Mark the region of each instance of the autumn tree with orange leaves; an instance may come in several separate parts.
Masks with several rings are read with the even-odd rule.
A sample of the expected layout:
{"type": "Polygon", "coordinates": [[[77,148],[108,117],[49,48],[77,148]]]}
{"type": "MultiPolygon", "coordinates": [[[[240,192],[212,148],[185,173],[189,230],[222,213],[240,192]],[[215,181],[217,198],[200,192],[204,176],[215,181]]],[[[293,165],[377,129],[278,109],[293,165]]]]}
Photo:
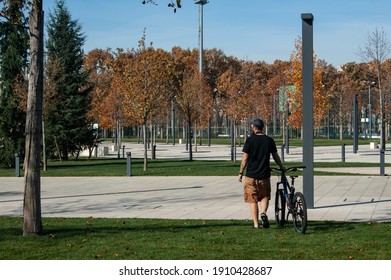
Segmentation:
{"type": "MultiPolygon", "coordinates": [[[[213,102],[211,89],[205,78],[198,70],[198,65],[196,53],[185,52],[181,52],[177,49],[176,55],[177,79],[177,89],[175,99],[177,107],[186,119],[187,135],[191,137],[191,135],[195,136],[197,132],[196,130],[192,133],[192,127],[197,125],[204,126],[206,125],[211,114],[211,110],[213,102]]],[[[190,138],[189,145],[190,143],[189,152],[189,160],[193,160],[192,142],[190,138]]]]}
{"type": "Polygon", "coordinates": [[[114,57],[110,50],[95,49],[86,54],[85,59],[84,69],[90,72],[89,80],[93,87],[91,94],[91,104],[88,116],[91,121],[98,124],[100,128],[112,128],[112,124],[113,124],[107,111],[107,106],[111,101],[109,97],[111,89],[111,85],[113,77],[112,65],[114,57]]]}
{"type": "Polygon", "coordinates": [[[152,47],[145,47],[145,32],[143,38],[140,40],[138,49],[133,51],[134,55],[124,66],[124,70],[121,81],[120,86],[124,95],[124,104],[126,111],[125,113],[127,118],[132,120],[132,123],[142,124],[143,128],[144,150],[144,171],[147,171],[147,164],[148,160],[146,135],[147,129],[147,125],[152,125],[153,118],[166,108],[169,100],[168,96],[173,87],[173,74],[174,70],[170,54],[160,48],[156,50],[152,47]]]}
{"type": "Polygon", "coordinates": [[[252,90],[254,95],[254,107],[251,117],[253,118],[257,117],[262,119],[265,123],[266,134],[269,125],[272,121],[273,112],[275,108],[274,107],[274,93],[269,91],[267,87],[268,81],[271,77],[271,67],[264,62],[257,62],[249,64],[251,65],[250,69],[255,80],[252,86],[252,90]]]}
{"type": "MultiPolygon", "coordinates": [[[[295,49],[291,56],[291,68],[287,72],[288,81],[294,86],[294,89],[286,89],[290,110],[290,115],[287,122],[295,128],[302,128],[302,103],[303,99],[302,88],[302,50],[301,37],[295,41],[295,49]]],[[[316,61],[316,57],[314,54],[313,90],[314,102],[314,125],[316,126],[320,124],[322,119],[325,118],[327,110],[329,107],[329,96],[324,91],[322,87],[322,75],[321,70],[318,66],[318,62],[316,61]]]]}
{"type": "Polygon", "coordinates": [[[221,75],[231,67],[236,67],[233,65],[239,65],[240,63],[237,58],[231,56],[227,56],[222,50],[216,49],[204,49],[204,68],[203,72],[204,76],[212,90],[213,104],[212,114],[211,118],[211,122],[214,122],[217,131],[217,127],[222,126],[225,117],[224,110],[224,101],[226,97],[223,93],[219,91],[216,83],[220,75],[221,75]]]}
{"type": "Polygon", "coordinates": [[[268,105],[270,110],[273,114],[270,116],[269,114],[269,122],[267,118],[265,124],[269,123],[273,123],[273,127],[272,131],[274,136],[277,135],[278,112],[280,108],[279,107],[279,91],[280,87],[283,87],[287,85],[288,79],[286,75],[287,71],[290,67],[290,62],[286,61],[276,60],[270,67],[270,71],[268,80],[265,87],[269,97],[269,101],[268,105]]]}
{"type": "Polygon", "coordinates": [[[257,94],[261,91],[260,85],[254,74],[254,64],[250,62],[243,62],[241,68],[234,68],[232,67],[229,69],[219,77],[217,85],[220,92],[225,92],[226,97],[225,108],[226,113],[233,123],[234,135],[234,161],[236,161],[236,137],[237,125],[249,118],[256,116],[257,112],[258,104],[257,94]]]}

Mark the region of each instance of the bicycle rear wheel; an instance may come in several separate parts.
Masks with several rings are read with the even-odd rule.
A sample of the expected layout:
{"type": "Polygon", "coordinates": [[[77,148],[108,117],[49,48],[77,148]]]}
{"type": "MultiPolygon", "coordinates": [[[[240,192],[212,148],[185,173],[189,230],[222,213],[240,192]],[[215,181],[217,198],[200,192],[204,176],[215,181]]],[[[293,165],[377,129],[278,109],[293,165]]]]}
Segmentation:
{"type": "Polygon", "coordinates": [[[282,189],[278,189],[276,193],[275,204],[275,216],[277,227],[283,227],[285,223],[285,217],[286,201],[284,195],[284,193],[282,189]]]}
{"type": "Polygon", "coordinates": [[[307,226],[307,209],[305,201],[304,196],[302,193],[298,192],[294,194],[293,203],[293,212],[292,210],[293,225],[296,231],[303,234],[306,232],[307,226]]]}

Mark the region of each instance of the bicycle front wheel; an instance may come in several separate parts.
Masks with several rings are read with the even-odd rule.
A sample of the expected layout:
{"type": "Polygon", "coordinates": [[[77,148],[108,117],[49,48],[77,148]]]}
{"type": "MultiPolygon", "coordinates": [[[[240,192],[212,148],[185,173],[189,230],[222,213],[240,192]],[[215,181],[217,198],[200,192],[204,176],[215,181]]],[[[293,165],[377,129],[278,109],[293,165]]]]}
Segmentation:
{"type": "Polygon", "coordinates": [[[305,201],[304,196],[302,193],[298,192],[294,194],[293,203],[293,210],[292,208],[293,225],[296,231],[303,234],[306,232],[307,226],[307,209],[305,201]]]}
{"type": "Polygon", "coordinates": [[[275,216],[277,227],[283,227],[285,223],[285,217],[286,201],[284,196],[284,192],[282,189],[278,189],[276,193],[275,204],[275,216]]]}

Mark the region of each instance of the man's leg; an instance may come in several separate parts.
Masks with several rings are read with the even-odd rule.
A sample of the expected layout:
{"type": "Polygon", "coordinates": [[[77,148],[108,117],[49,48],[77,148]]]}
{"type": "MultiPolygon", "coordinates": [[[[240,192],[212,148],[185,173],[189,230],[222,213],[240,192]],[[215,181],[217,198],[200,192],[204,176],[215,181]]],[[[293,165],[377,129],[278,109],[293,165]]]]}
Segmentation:
{"type": "Polygon", "coordinates": [[[268,209],[271,192],[270,179],[259,180],[259,192],[261,196],[260,205],[261,214],[264,213],[266,213],[268,209]]]}
{"type": "Polygon", "coordinates": [[[259,211],[258,204],[257,202],[254,202],[250,203],[250,210],[254,225],[255,228],[258,228],[259,224],[258,218],[259,216],[259,211]]]}
{"type": "Polygon", "coordinates": [[[267,214],[266,214],[268,207],[269,201],[269,197],[265,196],[260,202],[261,212],[261,216],[262,224],[264,228],[269,228],[270,224],[268,220],[267,214]]]}
{"type": "Polygon", "coordinates": [[[269,197],[265,196],[260,202],[261,213],[266,213],[268,209],[269,203],[269,197]]]}
{"type": "Polygon", "coordinates": [[[270,179],[260,180],[260,194],[262,195],[262,199],[260,201],[261,214],[262,224],[264,228],[269,228],[270,224],[266,213],[268,209],[270,197],[271,188],[270,185],[270,179]]]}
{"type": "Polygon", "coordinates": [[[259,200],[258,189],[256,186],[254,179],[247,177],[245,178],[244,187],[244,199],[246,203],[249,203],[250,207],[250,213],[253,220],[254,227],[258,229],[259,223],[259,213],[258,202],[259,200]]]}

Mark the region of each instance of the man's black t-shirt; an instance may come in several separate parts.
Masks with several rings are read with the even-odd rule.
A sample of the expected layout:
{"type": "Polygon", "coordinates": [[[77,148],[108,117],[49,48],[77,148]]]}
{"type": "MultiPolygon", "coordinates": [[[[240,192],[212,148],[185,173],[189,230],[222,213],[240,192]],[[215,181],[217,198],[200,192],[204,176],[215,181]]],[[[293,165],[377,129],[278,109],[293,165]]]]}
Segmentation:
{"type": "Polygon", "coordinates": [[[251,178],[258,179],[265,179],[270,178],[271,174],[270,169],[270,154],[277,152],[276,144],[272,138],[266,135],[253,135],[247,139],[242,150],[249,155],[247,165],[246,176],[251,178]]]}

